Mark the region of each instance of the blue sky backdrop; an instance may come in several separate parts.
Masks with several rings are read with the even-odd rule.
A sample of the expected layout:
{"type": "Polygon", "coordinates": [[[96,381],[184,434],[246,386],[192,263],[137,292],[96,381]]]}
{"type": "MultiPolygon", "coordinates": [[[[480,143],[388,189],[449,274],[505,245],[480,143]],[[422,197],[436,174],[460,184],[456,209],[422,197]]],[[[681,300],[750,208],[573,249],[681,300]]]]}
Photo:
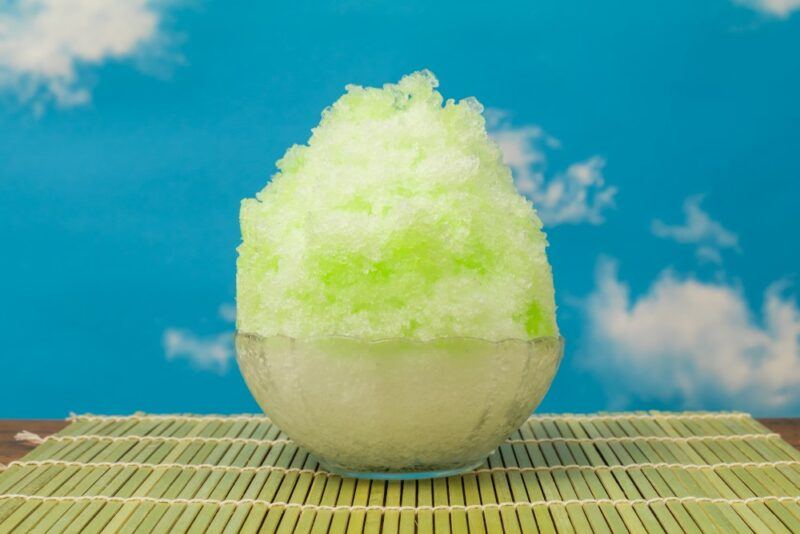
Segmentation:
{"type": "Polygon", "coordinates": [[[800,225],[800,0],[732,0],[600,3],[586,0],[519,2],[392,2],[282,3],[55,0],[11,0],[0,7],[0,330],[3,385],[0,389],[0,417],[60,417],[69,412],[257,412],[232,359],[231,341],[239,200],[263,188],[287,146],[305,142],[322,109],[340,96],[346,84],[379,85],[425,67],[437,74],[445,98],[477,97],[487,108],[489,122],[521,189],[538,207],[548,229],[566,357],[542,411],[594,411],[606,409],[743,409],[759,414],[800,414],[800,313],[796,300],[800,225]]]}

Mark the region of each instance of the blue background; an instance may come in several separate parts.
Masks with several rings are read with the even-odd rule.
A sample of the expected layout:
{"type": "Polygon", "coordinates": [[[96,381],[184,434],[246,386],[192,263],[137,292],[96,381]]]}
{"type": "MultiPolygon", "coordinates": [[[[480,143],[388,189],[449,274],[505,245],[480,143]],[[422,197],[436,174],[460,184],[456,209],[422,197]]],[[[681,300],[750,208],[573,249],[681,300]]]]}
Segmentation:
{"type": "MultiPolygon", "coordinates": [[[[607,255],[620,259],[621,276],[637,295],[667,266],[704,279],[719,276],[716,267],[697,263],[692,248],[652,236],[651,219],[681,221],[681,202],[690,194],[705,193],[704,207],[739,236],[742,252],[726,257],[725,276],[740,287],[755,314],[768,284],[797,273],[800,185],[800,15],[779,20],[727,1],[645,3],[630,1],[607,3],[575,0],[508,3],[398,2],[343,3],[336,7],[208,1],[169,9],[164,27],[183,38],[174,46],[186,60],[167,76],[150,76],[123,60],[86,68],[93,85],[89,105],[48,111],[38,116],[6,94],[0,112],[0,326],[2,374],[0,417],[60,417],[69,412],[240,412],[257,410],[234,364],[224,374],[198,369],[185,359],[167,360],[162,343],[163,331],[174,326],[212,335],[232,327],[216,313],[221,303],[233,301],[239,201],[262,188],[288,145],[305,142],[322,109],[341,95],[345,84],[378,85],[424,67],[434,71],[445,97],[475,96],[487,106],[510,111],[516,124],[538,124],[564,143],[551,162],[556,168],[600,153],[606,160],[605,178],[620,191],[603,225],[561,225],[548,230],[560,309],[559,320],[569,351],[542,411],[597,411],[607,407],[603,386],[575,357],[585,328],[577,302],[593,291],[596,258],[607,255]]],[[[628,408],[681,408],[679,401],[633,401],[628,408]]]]}

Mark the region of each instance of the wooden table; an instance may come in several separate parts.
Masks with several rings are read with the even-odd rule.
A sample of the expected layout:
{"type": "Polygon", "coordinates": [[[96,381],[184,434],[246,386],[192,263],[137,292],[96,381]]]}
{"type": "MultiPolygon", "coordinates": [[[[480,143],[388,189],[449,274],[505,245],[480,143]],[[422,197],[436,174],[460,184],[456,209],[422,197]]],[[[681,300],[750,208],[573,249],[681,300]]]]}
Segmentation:
{"type": "MultiPolygon", "coordinates": [[[[32,420],[18,419],[0,420],[0,463],[7,463],[19,458],[35,447],[33,445],[23,442],[19,442],[14,439],[16,433],[23,430],[31,431],[43,437],[57,432],[68,424],[65,420],[50,420],[36,419],[32,420]]],[[[773,431],[780,434],[787,442],[800,450],[800,418],[773,418],[758,420],[773,431]]]]}

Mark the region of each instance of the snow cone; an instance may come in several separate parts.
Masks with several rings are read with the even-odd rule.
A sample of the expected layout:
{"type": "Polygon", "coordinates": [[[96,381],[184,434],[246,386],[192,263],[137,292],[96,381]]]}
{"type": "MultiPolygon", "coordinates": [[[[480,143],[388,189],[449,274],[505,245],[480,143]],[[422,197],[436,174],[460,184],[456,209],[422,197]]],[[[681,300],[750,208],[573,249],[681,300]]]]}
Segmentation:
{"type": "Polygon", "coordinates": [[[434,75],[423,70],[379,89],[348,85],[346,94],[324,112],[307,145],[293,145],[277,164],[279,171],[255,199],[244,199],[241,208],[242,237],[237,266],[237,359],[248,386],[267,415],[295,441],[315,455],[326,469],[340,474],[372,478],[404,478],[446,476],[474,468],[532,413],[549,387],[563,352],[556,322],[552,274],[546,255],[546,239],[533,206],[516,191],[509,168],[503,164],[499,147],[488,137],[480,103],[473,98],[444,102],[434,75]]]}

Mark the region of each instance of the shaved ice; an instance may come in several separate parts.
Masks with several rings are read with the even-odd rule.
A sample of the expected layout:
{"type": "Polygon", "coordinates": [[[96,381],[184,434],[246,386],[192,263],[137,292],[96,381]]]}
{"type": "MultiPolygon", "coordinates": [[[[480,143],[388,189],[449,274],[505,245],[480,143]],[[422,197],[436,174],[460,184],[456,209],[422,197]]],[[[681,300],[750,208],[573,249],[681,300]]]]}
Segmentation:
{"type": "Polygon", "coordinates": [[[345,94],[324,112],[307,145],[293,145],[277,163],[279,171],[256,197],[243,200],[240,214],[242,237],[237,265],[237,330],[264,336],[282,335],[296,338],[347,336],[367,339],[404,338],[423,340],[450,336],[482,338],[487,340],[524,339],[557,335],[552,274],[546,256],[546,238],[532,205],[516,191],[509,168],[503,164],[500,149],[487,135],[481,104],[473,98],[444,102],[434,75],[423,70],[379,89],[348,85],[345,94]]]}

